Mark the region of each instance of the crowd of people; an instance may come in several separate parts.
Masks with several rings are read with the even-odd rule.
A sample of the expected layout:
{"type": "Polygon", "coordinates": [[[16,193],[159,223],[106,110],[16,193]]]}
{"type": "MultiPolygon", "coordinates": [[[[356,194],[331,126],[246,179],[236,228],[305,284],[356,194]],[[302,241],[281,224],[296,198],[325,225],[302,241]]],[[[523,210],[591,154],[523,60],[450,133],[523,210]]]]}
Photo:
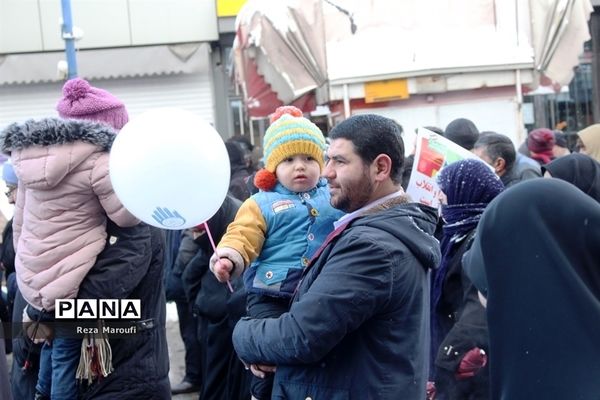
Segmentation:
{"type": "Polygon", "coordinates": [[[573,138],[547,128],[533,129],[518,149],[506,134],[479,130],[468,118],[455,119],[444,129],[427,127],[479,156],[446,164],[437,174],[439,209],[414,201],[406,192],[413,155],[406,159],[401,124],[376,114],[354,115],[324,133],[294,106],[275,109],[261,147],[253,146],[244,136],[233,136],[225,141],[231,167],[230,190],[217,213],[204,224],[189,229],[164,231],[139,221],[124,208],[113,191],[108,172],[108,156],[115,137],[129,119],[125,105],[113,95],[78,78],[67,82],[57,106],[58,116],[12,124],[0,133],[0,150],[11,158],[2,166],[8,201],[15,204],[14,217],[4,227],[0,257],[7,293],[0,298],[4,340],[0,340],[0,399],[167,399],[179,393],[197,393],[201,400],[329,399],[420,399],[437,400],[534,399],[596,399],[600,391],[600,349],[594,339],[600,319],[600,124],[589,126],[573,138]],[[137,333],[118,337],[94,334],[72,337],[54,317],[55,299],[140,299],[142,316],[130,323],[137,333]],[[175,302],[185,354],[185,374],[181,382],[170,382],[165,302],[175,302]],[[14,353],[11,367],[4,361],[6,352],[14,353]]]}

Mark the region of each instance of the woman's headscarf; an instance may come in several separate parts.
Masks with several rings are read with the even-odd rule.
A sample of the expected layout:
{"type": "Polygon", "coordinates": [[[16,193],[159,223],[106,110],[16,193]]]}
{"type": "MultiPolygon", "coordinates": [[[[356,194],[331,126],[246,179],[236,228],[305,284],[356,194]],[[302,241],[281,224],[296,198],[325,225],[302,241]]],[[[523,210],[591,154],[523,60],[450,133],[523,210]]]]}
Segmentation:
{"type": "Polygon", "coordinates": [[[594,159],[600,163],[600,124],[593,124],[582,130],[577,133],[580,139],[586,147],[586,152],[594,159]]]}
{"type": "Polygon", "coordinates": [[[538,179],[518,184],[497,197],[487,208],[480,222],[472,248],[463,261],[465,269],[470,276],[484,268],[487,279],[487,309],[490,343],[492,399],[578,399],[585,400],[598,399],[600,392],[600,348],[598,337],[600,328],[600,204],[569,184],[557,179],[538,179]]]}
{"type": "Polygon", "coordinates": [[[474,159],[468,159],[459,161],[451,164],[442,169],[437,178],[439,187],[447,197],[447,205],[442,205],[442,216],[444,220],[443,235],[441,243],[442,261],[440,267],[436,272],[432,290],[432,305],[437,305],[441,295],[443,281],[455,246],[463,240],[476,226],[487,204],[495,198],[505,187],[499,178],[484,162],[474,159]]]}
{"type": "Polygon", "coordinates": [[[573,153],[559,158],[546,165],[543,169],[548,171],[552,177],[564,180],[574,185],[600,203],[600,164],[592,158],[586,155],[578,153],[573,153]]]}

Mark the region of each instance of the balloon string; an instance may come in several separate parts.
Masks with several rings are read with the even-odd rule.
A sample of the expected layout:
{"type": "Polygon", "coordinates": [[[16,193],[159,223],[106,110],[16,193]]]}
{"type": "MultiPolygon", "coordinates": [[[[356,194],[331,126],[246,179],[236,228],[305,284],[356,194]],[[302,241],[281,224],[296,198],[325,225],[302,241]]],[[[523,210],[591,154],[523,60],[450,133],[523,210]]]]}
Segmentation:
{"type": "MultiPolygon", "coordinates": [[[[217,249],[207,222],[204,222],[203,224],[207,233],[210,242],[214,252],[216,255],[219,260],[221,258],[220,257],[217,251],[217,249]]],[[[231,293],[235,292],[234,291],[232,286],[229,280],[226,283],[231,293]]]]}

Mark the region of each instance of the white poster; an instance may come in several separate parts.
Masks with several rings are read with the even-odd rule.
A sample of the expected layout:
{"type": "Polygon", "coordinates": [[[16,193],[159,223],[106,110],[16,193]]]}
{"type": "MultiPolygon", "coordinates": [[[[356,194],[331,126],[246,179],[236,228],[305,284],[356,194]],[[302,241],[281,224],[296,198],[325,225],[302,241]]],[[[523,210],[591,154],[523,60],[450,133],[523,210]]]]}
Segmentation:
{"type": "Polygon", "coordinates": [[[416,143],[416,151],[410,180],[407,188],[407,192],[413,200],[436,208],[439,206],[439,188],[437,184],[436,177],[439,172],[444,166],[463,159],[473,158],[481,161],[476,155],[440,135],[428,130],[424,128],[419,128],[416,143]]]}

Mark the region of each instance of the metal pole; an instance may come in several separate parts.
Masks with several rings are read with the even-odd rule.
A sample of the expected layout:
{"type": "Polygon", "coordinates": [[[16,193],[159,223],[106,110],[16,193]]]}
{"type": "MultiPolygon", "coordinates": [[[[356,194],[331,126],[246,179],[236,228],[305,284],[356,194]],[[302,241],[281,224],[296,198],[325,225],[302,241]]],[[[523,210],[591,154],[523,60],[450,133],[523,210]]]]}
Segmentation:
{"type": "Polygon", "coordinates": [[[348,88],[348,84],[344,84],[343,87],[343,102],[344,114],[344,118],[349,118],[351,113],[350,104],[349,92],[348,88]]]}
{"type": "Polygon", "coordinates": [[[516,134],[517,144],[522,143],[525,139],[524,125],[523,110],[523,103],[522,82],[520,70],[516,68],[515,77],[516,103],[517,109],[517,118],[516,134]]]}
{"type": "Polygon", "coordinates": [[[77,66],[75,44],[75,39],[73,35],[73,30],[71,8],[70,0],[61,0],[63,20],[62,31],[62,37],[65,42],[65,51],[67,59],[68,71],[67,80],[77,77],[77,66]]]}

